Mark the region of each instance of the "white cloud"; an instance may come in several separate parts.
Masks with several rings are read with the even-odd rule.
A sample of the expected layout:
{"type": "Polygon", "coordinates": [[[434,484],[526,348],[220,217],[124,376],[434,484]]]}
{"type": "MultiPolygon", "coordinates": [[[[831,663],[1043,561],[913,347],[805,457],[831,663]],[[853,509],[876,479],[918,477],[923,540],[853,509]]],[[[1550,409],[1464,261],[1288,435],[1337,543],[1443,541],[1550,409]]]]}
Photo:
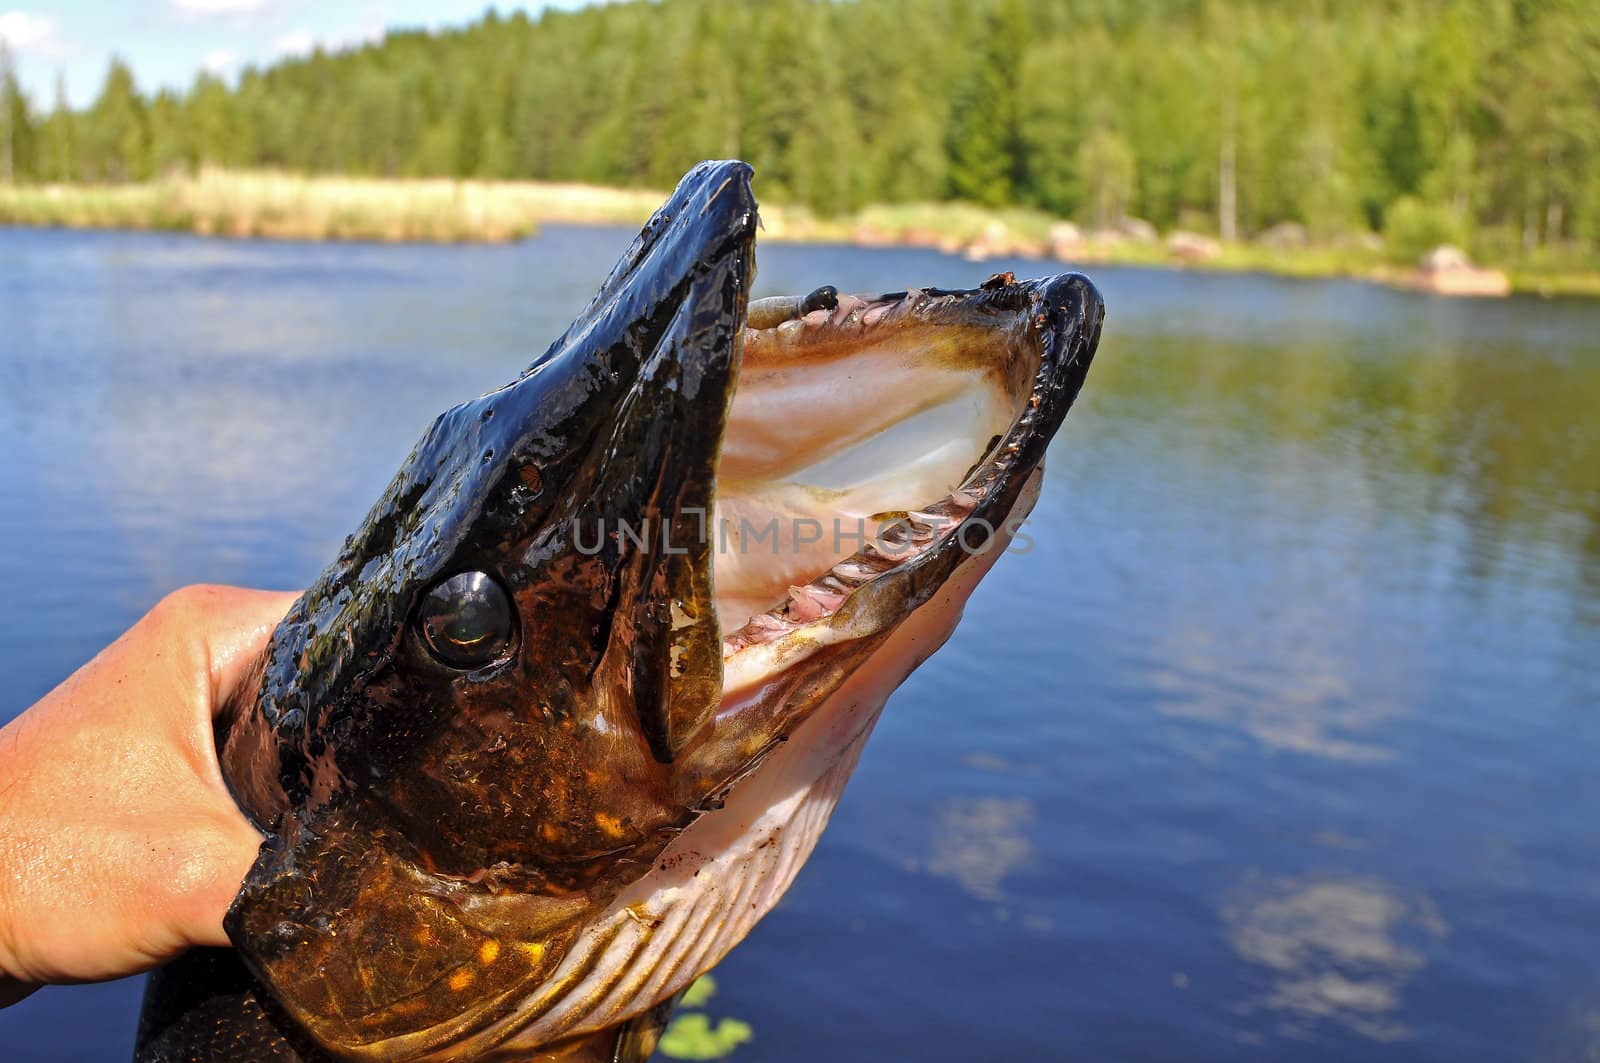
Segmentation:
{"type": "Polygon", "coordinates": [[[227,49],[216,49],[207,53],[203,58],[201,64],[202,69],[208,74],[220,77],[230,72],[238,65],[239,57],[235,52],[227,49]]]}
{"type": "Polygon", "coordinates": [[[169,0],[171,8],[178,14],[191,17],[250,14],[260,12],[269,5],[270,0],[169,0]]]}
{"type": "Polygon", "coordinates": [[[317,41],[310,32],[303,30],[298,30],[279,38],[273,45],[274,52],[282,56],[298,56],[308,54],[316,47],[317,41]]]}
{"type": "Polygon", "coordinates": [[[316,48],[320,48],[325,52],[334,52],[357,48],[381,40],[385,32],[385,19],[382,9],[370,9],[361,24],[319,36],[303,29],[296,30],[277,39],[273,45],[274,53],[284,57],[295,57],[308,55],[316,48]]]}
{"type": "Polygon", "coordinates": [[[49,59],[63,58],[73,51],[72,45],[61,33],[54,20],[48,16],[19,11],[0,12],[0,39],[13,51],[19,54],[28,54],[49,59]]]}

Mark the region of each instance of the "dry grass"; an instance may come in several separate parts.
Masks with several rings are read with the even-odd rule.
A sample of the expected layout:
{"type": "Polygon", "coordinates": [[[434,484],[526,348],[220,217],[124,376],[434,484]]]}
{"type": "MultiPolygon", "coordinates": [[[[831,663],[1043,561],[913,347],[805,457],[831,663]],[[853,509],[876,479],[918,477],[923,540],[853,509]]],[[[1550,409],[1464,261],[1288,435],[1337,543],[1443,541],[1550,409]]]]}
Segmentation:
{"type": "Polygon", "coordinates": [[[174,176],[136,185],[0,185],[0,223],[79,228],[119,228],[185,230],[202,234],[286,239],[408,241],[509,241],[529,236],[542,221],[557,220],[585,223],[635,223],[645,219],[662,198],[659,193],[556,184],[299,176],[280,173],[207,170],[195,176],[174,176]]]}
{"type": "MultiPolygon", "coordinates": [[[[543,221],[588,224],[639,224],[664,200],[665,191],[554,183],[306,176],[275,172],[207,169],[194,176],[170,176],[143,183],[111,185],[0,185],[0,223],[75,228],[121,228],[176,230],[238,237],[412,241],[508,241],[531,235],[543,221]]],[[[804,208],[767,204],[762,209],[765,239],[794,241],[901,242],[964,247],[985,232],[1004,231],[1020,241],[1041,244],[1052,218],[1027,210],[993,211],[962,203],[870,207],[847,218],[819,218],[804,208]]]]}

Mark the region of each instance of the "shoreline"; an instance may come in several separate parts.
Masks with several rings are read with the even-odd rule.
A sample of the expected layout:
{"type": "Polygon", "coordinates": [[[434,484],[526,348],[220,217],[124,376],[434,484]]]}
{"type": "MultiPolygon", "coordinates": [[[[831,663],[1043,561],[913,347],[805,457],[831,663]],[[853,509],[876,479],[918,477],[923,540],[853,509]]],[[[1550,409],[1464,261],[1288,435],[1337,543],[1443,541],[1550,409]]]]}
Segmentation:
{"type": "MultiPolygon", "coordinates": [[[[663,200],[662,192],[578,184],[414,178],[302,176],[271,172],[206,170],[194,176],[175,176],[121,185],[0,185],[0,226],[181,232],[233,238],[371,242],[502,243],[529,238],[544,224],[641,224],[663,200]]],[[[1086,266],[1103,265],[1263,274],[1316,279],[1350,279],[1459,297],[1492,297],[1511,293],[1600,298],[1600,272],[1475,269],[1436,274],[1395,265],[1368,241],[1280,246],[1257,242],[1224,243],[1203,234],[1175,231],[1163,237],[1133,222],[1116,231],[1083,232],[1069,222],[1029,208],[988,209],[961,202],[872,206],[841,218],[819,218],[804,209],[781,204],[762,207],[763,239],[781,242],[932,249],[978,261],[1019,256],[1086,266]]]]}

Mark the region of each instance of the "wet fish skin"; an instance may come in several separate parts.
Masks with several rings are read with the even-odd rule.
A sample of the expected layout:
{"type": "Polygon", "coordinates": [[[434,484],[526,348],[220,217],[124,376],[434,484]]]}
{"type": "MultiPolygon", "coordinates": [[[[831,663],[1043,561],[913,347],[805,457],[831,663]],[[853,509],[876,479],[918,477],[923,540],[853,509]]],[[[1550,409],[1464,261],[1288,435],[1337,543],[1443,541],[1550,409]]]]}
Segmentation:
{"type": "Polygon", "coordinates": [[[748,321],[756,211],[747,165],[725,161],[697,166],[647,225],[579,319],[511,385],[441,414],[338,558],[290,611],[242,695],[224,711],[217,738],[224,775],[242,809],[268,838],[225,923],[236,950],[195,950],[151,977],[135,1053],[137,1063],[254,1059],[333,1063],[338,1060],[508,1059],[579,1063],[648,1059],[676,997],[644,997],[597,1030],[573,1018],[530,1052],[518,1029],[564,1006],[581,985],[572,963],[608,963],[605,935],[648,943],[659,915],[641,909],[619,923],[596,923],[633,886],[669,869],[671,846],[790,751],[781,747],[853,680],[893,658],[874,695],[878,703],[950,630],[965,592],[916,653],[890,652],[896,632],[954,582],[976,583],[968,552],[946,536],[902,564],[884,562],[825,622],[853,625],[838,644],[787,667],[763,702],[730,707],[712,574],[714,540],[704,534],[747,327],[864,327],[863,318],[997,330],[1030,350],[1036,375],[1009,384],[1030,391],[1011,431],[970,474],[959,526],[1000,525],[1037,486],[1043,451],[1081,386],[1100,331],[1100,297],[1081,276],[1022,282],[1000,275],[977,291],[895,293],[859,319],[829,286],[798,300],[765,300],[748,321]],[[511,625],[496,653],[468,668],[430,641],[430,597],[466,574],[508,602],[511,625]],[[626,524],[655,530],[638,540],[593,532],[626,524]]]}

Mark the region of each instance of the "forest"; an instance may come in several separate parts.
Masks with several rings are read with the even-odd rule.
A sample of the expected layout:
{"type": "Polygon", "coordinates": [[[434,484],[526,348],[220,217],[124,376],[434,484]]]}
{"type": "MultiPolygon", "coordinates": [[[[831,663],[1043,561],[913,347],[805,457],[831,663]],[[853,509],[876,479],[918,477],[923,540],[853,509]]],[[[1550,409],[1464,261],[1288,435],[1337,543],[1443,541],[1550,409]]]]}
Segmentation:
{"type": "Polygon", "coordinates": [[[1032,207],[1101,228],[1133,218],[1240,240],[1290,221],[1325,243],[1377,232],[1406,254],[1442,241],[1464,244],[1485,260],[1600,266],[1600,16],[1591,0],[1357,0],[1285,3],[1262,0],[667,0],[598,5],[566,13],[496,15],[444,32],[396,31],[361,49],[289,59],[226,82],[201,74],[185,92],[141,90],[127,65],[114,60],[91,107],[28,98],[0,59],[0,181],[119,183],[214,166],[360,175],[513,178],[663,188],[701,157],[740,156],[756,165],[764,198],[806,205],[820,215],[843,214],[867,204],[949,201],[1032,207]]]}

